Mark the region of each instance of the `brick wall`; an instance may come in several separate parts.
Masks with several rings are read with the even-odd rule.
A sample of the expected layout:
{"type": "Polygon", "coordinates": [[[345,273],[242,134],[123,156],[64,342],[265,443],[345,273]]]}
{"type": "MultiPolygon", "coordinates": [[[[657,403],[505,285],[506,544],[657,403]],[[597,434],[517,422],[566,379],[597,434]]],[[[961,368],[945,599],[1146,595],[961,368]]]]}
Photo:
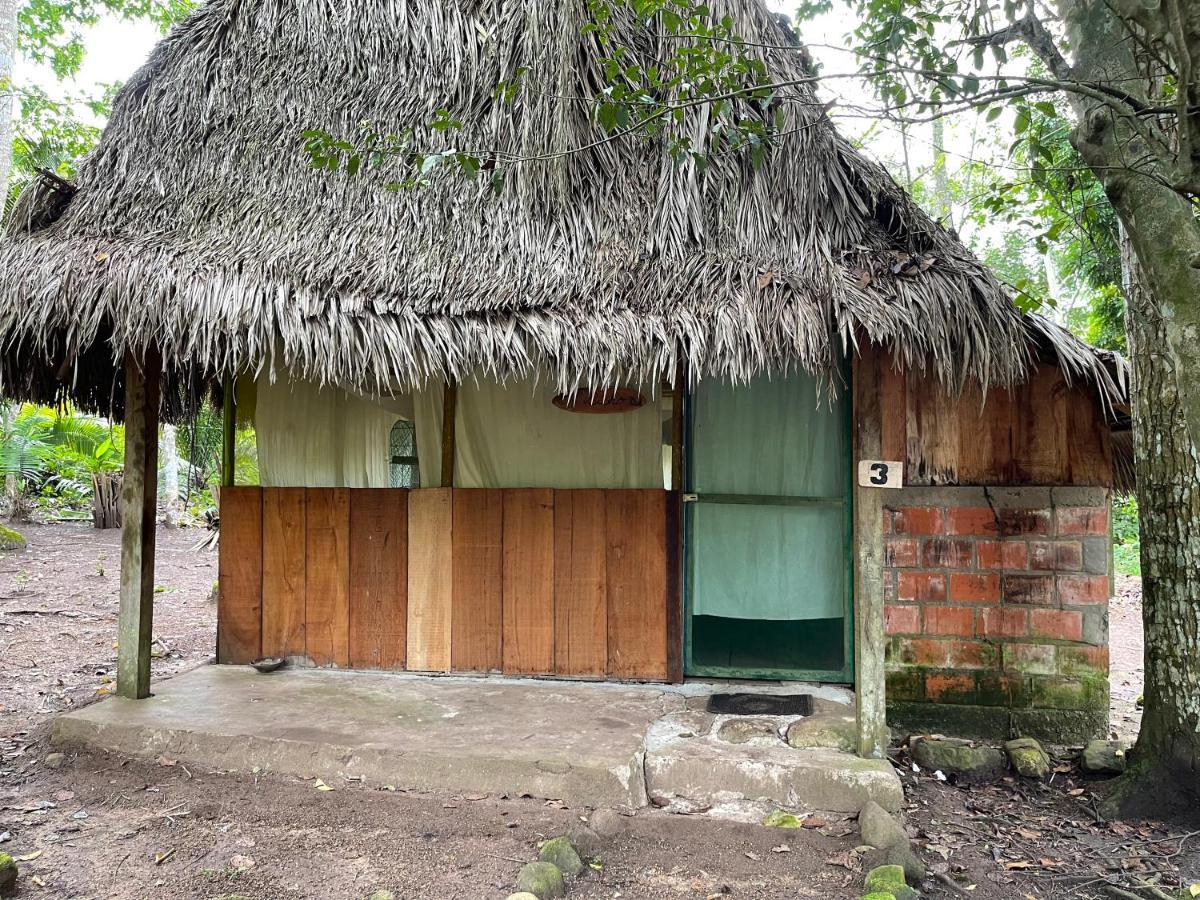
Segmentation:
{"type": "Polygon", "coordinates": [[[1098,488],[907,488],[890,497],[884,511],[885,578],[889,722],[900,728],[991,737],[1030,735],[1057,742],[1081,741],[1106,731],[1108,710],[1108,608],[1111,550],[1108,491],[1098,488]]]}

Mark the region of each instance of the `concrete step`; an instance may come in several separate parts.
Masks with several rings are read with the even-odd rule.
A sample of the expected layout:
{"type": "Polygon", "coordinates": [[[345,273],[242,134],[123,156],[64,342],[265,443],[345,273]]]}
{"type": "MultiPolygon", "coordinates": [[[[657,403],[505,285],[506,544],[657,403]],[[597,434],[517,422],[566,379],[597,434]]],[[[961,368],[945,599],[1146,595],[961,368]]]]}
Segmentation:
{"type": "Polygon", "coordinates": [[[892,813],[903,807],[903,790],[899,779],[888,760],[868,760],[834,749],[795,749],[783,742],[788,722],[781,720],[777,734],[767,734],[734,744],[719,736],[727,721],[714,723],[710,729],[697,728],[695,714],[671,714],[652,725],[648,732],[645,762],[646,788],[651,799],[663,805],[680,799],[694,804],[713,805],[739,799],[763,800],[792,809],[856,813],[870,799],[892,813]]]}

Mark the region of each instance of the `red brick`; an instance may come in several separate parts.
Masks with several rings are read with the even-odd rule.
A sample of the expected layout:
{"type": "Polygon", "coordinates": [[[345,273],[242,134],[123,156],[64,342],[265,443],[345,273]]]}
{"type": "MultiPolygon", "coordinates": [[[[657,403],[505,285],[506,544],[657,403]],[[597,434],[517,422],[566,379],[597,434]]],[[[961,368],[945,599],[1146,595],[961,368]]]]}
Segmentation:
{"type": "Polygon", "coordinates": [[[1110,661],[1109,647],[1075,646],[1059,646],[1058,651],[1058,671],[1065,675],[1076,675],[1097,672],[1107,675],[1109,671],[1110,661]]]}
{"type": "Polygon", "coordinates": [[[961,674],[952,674],[930,673],[925,676],[925,695],[927,700],[944,702],[954,699],[967,700],[966,695],[973,695],[975,690],[975,680],[971,675],[961,674]]]}
{"type": "Polygon", "coordinates": [[[914,567],[918,565],[920,552],[920,541],[912,539],[893,539],[887,541],[885,549],[885,565],[891,567],[914,567]]]}
{"type": "Polygon", "coordinates": [[[921,630],[921,624],[920,607],[916,606],[889,605],[885,609],[885,630],[887,634],[919,634],[921,630]]]}
{"type": "Polygon", "coordinates": [[[971,637],[974,633],[974,608],[970,607],[936,606],[927,606],[925,610],[925,634],[930,635],[971,637]]]}
{"type": "Polygon", "coordinates": [[[1034,609],[1031,616],[1030,634],[1035,637],[1039,637],[1071,641],[1078,641],[1082,639],[1083,618],[1080,612],[1042,609],[1034,609]]]}
{"type": "Polygon", "coordinates": [[[1019,604],[1050,605],[1054,603],[1054,579],[1050,576],[1019,576],[1005,575],[1002,581],[1002,594],[1005,602],[1019,604]]]}
{"type": "Polygon", "coordinates": [[[1001,535],[1008,536],[1031,534],[1047,535],[1051,533],[1051,512],[1047,509],[1018,509],[1011,508],[998,510],[997,515],[1001,535]]]}
{"type": "Polygon", "coordinates": [[[1060,603],[1064,606],[1099,604],[1107,603],[1110,597],[1109,580],[1106,576],[1058,576],[1058,590],[1060,603]]]}
{"type": "Polygon", "coordinates": [[[1024,570],[1028,568],[1028,546],[1024,541],[979,541],[976,545],[979,569],[1008,570],[1024,570]]]}
{"type": "Polygon", "coordinates": [[[990,668],[996,665],[998,653],[993,645],[977,641],[951,641],[948,660],[948,668],[965,669],[990,668]]]}
{"type": "Polygon", "coordinates": [[[995,512],[991,508],[985,507],[963,507],[947,509],[947,533],[952,535],[985,536],[995,535],[999,533],[998,524],[995,512]]]}
{"type": "Polygon", "coordinates": [[[929,568],[969,568],[973,566],[974,560],[974,542],[967,540],[934,539],[925,542],[922,559],[923,565],[929,568]]]}
{"type": "Polygon", "coordinates": [[[1003,607],[980,609],[979,626],[980,636],[995,637],[1024,637],[1028,632],[1028,611],[1023,609],[1016,609],[1003,607]]]}
{"type": "Polygon", "coordinates": [[[924,639],[908,641],[908,660],[914,664],[932,668],[951,669],[977,669],[994,667],[997,657],[997,651],[993,645],[977,641],[924,639]]]}
{"type": "Polygon", "coordinates": [[[946,584],[944,576],[932,573],[903,571],[898,574],[897,595],[898,600],[933,601],[941,601],[946,599],[946,584]]]}
{"type": "Polygon", "coordinates": [[[895,534],[904,535],[936,535],[944,533],[944,517],[942,508],[930,507],[914,507],[894,510],[892,514],[892,526],[895,534]]]}
{"type": "Polygon", "coordinates": [[[1062,535],[1107,535],[1109,528],[1109,513],[1107,508],[1101,507],[1061,507],[1056,509],[1056,533],[1062,535]]]}
{"type": "Polygon", "coordinates": [[[1001,598],[1001,581],[1000,576],[993,574],[953,574],[950,581],[949,600],[957,602],[998,602],[1001,598]]]}
{"type": "Polygon", "coordinates": [[[1082,545],[1077,541],[1034,541],[1029,544],[1029,563],[1031,569],[1045,571],[1079,571],[1082,567],[1082,545]]]}
{"type": "Polygon", "coordinates": [[[1015,643],[1006,643],[1002,645],[1003,665],[1005,669],[1030,674],[1054,674],[1056,670],[1055,656],[1056,650],[1054,645],[1015,643]]]}

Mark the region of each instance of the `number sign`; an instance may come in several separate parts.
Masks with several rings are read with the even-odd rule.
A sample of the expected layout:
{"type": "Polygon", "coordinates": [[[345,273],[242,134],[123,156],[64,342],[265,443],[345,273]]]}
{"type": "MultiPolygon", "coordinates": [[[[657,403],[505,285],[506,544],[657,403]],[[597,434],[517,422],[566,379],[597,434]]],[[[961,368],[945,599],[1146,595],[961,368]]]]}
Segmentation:
{"type": "Polygon", "coordinates": [[[904,462],[894,461],[864,460],[859,463],[859,486],[866,487],[897,489],[902,488],[904,483],[903,474],[904,462]]]}

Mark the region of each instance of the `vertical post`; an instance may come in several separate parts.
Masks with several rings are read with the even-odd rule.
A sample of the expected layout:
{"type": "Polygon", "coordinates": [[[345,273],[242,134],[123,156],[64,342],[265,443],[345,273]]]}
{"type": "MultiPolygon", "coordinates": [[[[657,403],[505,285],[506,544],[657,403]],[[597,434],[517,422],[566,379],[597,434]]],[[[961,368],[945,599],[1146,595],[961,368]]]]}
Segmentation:
{"type": "Polygon", "coordinates": [[[142,368],[129,352],[125,360],[125,451],[122,496],[122,550],[121,555],[117,690],[120,695],[132,699],[143,699],[149,696],[154,590],[154,573],[157,489],[158,427],[160,392],[161,358],[154,352],[147,352],[142,368]]]}
{"type": "MultiPolygon", "coordinates": [[[[887,744],[883,564],[883,497],[878,489],[862,488],[855,477],[853,493],[854,514],[854,608],[857,723],[857,747],[860,757],[883,758],[887,744]]],[[[876,346],[864,343],[861,354],[853,365],[854,456],[851,467],[856,473],[859,460],[879,458],[882,449],[880,355],[876,346]]]]}
{"type": "Polygon", "coordinates": [[[232,375],[225,375],[223,389],[222,480],[222,487],[231,487],[235,485],[236,479],[236,408],[235,381],[232,375]]]}
{"type": "Polygon", "coordinates": [[[675,373],[673,388],[672,427],[672,465],[671,490],[678,492],[684,490],[684,405],[686,382],[683,372],[683,364],[681,359],[675,373]]]}
{"type": "Polygon", "coordinates": [[[443,404],[443,423],[441,477],[441,487],[450,488],[454,486],[454,476],[456,449],[456,431],[457,397],[458,388],[456,384],[446,383],[444,387],[443,404]]]}

